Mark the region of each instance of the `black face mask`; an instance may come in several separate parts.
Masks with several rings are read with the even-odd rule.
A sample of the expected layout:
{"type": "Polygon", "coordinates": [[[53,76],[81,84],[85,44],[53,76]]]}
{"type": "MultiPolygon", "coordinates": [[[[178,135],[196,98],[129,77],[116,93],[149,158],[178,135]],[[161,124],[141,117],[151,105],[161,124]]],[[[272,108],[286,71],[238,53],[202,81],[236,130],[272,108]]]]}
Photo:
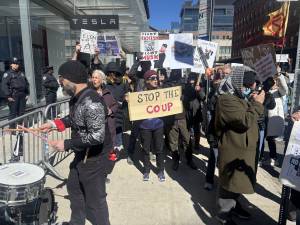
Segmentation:
{"type": "Polygon", "coordinates": [[[66,86],[62,85],[62,91],[64,95],[73,97],[74,96],[76,91],[76,86],[72,83],[68,83],[70,84],[64,85],[66,86]]]}

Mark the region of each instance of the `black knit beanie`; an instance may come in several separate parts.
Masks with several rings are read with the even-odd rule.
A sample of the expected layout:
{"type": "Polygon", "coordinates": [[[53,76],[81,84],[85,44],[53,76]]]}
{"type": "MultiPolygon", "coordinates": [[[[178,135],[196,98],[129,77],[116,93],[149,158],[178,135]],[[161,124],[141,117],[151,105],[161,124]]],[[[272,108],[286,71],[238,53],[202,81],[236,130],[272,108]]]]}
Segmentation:
{"type": "Polygon", "coordinates": [[[243,80],[243,84],[245,87],[249,87],[255,83],[256,77],[256,73],[252,71],[248,71],[244,72],[243,80]]]}
{"type": "Polygon", "coordinates": [[[87,72],[85,68],[80,62],[73,60],[72,60],[64,63],[60,66],[58,71],[58,75],[63,77],[63,78],[68,80],[74,83],[78,84],[83,83],[87,83],[88,76],[87,72]]]}

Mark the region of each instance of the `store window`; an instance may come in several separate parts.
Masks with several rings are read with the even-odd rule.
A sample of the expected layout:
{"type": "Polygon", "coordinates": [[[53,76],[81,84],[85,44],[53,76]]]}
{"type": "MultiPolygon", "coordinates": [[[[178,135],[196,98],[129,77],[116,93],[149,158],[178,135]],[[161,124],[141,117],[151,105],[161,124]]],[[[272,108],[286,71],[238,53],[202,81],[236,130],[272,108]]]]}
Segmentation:
{"type": "Polygon", "coordinates": [[[51,10],[41,6],[31,1],[30,4],[30,20],[31,24],[32,46],[34,66],[37,100],[40,101],[43,99],[42,76],[42,71],[45,66],[50,65],[54,67],[54,75],[57,76],[57,71],[60,65],[67,60],[70,56],[70,50],[72,42],[70,40],[70,31],[69,22],[64,19],[61,15],[54,14],[51,10]]]}
{"type": "MultiPolygon", "coordinates": [[[[1,83],[4,72],[9,69],[9,58],[16,57],[21,60],[21,68],[24,72],[23,61],[23,51],[21,30],[19,0],[1,0],[0,3],[0,81],[1,83]]],[[[4,97],[1,88],[0,91],[0,117],[7,115],[8,111],[7,103],[4,97]]]]}

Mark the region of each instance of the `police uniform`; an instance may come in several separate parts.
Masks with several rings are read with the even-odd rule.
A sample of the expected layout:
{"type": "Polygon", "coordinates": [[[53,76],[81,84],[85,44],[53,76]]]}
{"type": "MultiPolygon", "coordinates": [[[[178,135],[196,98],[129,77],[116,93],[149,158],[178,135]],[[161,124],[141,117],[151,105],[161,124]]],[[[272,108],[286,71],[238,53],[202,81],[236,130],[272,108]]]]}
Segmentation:
{"type": "Polygon", "coordinates": [[[29,94],[29,85],[28,81],[23,72],[10,69],[10,70],[6,71],[3,76],[1,86],[2,86],[2,90],[6,99],[11,98],[15,99],[13,100],[15,101],[8,101],[9,111],[10,109],[9,117],[8,119],[10,120],[19,116],[23,115],[25,111],[26,102],[26,98],[29,94]]]}
{"type": "Polygon", "coordinates": [[[52,70],[52,67],[48,67],[44,72],[45,72],[43,76],[43,86],[45,89],[45,93],[46,105],[53,103],[55,103],[57,100],[57,91],[59,87],[59,84],[56,79],[53,75],[48,73],[49,70],[52,70]]]}

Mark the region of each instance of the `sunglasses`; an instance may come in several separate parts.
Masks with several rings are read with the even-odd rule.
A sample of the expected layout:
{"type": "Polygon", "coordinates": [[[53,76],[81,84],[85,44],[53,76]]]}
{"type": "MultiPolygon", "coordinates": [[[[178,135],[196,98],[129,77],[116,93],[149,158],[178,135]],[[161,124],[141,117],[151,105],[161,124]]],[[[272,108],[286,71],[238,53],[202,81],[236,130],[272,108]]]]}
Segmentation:
{"type": "Polygon", "coordinates": [[[155,80],[158,80],[157,76],[152,76],[147,79],[153,81],[155,80]]]}

